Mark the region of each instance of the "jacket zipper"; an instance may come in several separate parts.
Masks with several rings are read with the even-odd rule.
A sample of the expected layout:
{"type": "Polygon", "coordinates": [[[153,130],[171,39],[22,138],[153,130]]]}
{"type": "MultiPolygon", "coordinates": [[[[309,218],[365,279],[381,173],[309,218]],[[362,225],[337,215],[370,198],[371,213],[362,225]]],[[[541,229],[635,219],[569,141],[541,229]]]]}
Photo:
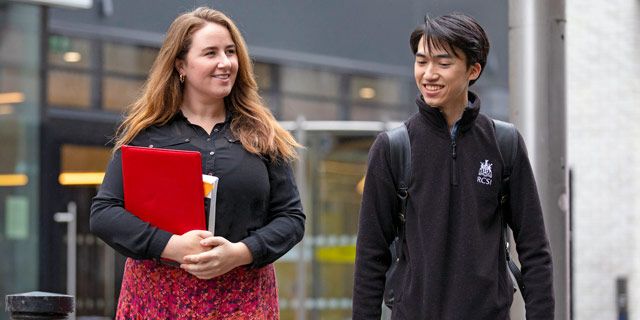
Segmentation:
{"type": "Polygon", "coordinates": [[[452,185],[457,187],[458,183],[456,172],[457,172],[456,167],[456,160],[457,156],[456,149],[456,145],[455,136],[451,136],[452,154],[452,185]]]}
{"type": "Polygon", "coordinates": [[[456,143],[455,136],[451,135],[446,118],[442,112],[443,111],[440,111],[440,115],[444,125],[445,130],[450,137],[451,137],[452,155],[452,168],[451,183],[453,186],[457,186],[458,184],[456,165],[457,152],[456,149],[456,143]]]}

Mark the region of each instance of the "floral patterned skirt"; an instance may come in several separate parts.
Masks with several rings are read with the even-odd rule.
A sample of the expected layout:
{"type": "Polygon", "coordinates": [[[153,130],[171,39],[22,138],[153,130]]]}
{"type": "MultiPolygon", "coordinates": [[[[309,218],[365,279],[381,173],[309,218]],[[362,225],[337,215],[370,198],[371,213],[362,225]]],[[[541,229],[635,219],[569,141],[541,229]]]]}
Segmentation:
{"type": "Polygon", "coordinates": [[[179,268],[149,260],[139,260],[127,259],[124,272],[116,319],[254,319],[279,319],[278,297],[275,270],[272,264],[262,268],[238,267],[225,274],[209,280],[201,280],[179,268]]]}

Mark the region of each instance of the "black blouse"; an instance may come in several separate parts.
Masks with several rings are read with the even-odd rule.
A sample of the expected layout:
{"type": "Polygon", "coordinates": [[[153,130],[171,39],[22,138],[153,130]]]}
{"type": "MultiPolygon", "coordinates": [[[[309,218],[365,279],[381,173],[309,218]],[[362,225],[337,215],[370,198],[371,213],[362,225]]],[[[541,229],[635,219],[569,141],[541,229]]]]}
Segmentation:
{"type": "MultiPolygon", "coordinates": [[[[230,130],[231,112],[227,111],[226,122],[216,124],[210,135],[200,126],[191,124],[180,112],[166,124],[158,127],[149,127],[136,136],[130,145],[196,151],[201,152],[203,173],[219,177],[217,197],[215,235],[223,237],[232,242],[240,241],[247,245],[253,256],[252,266],[261,267],[273,262],[283,255],[302,239],[305,227],[305,217],[291,164],[281,160],[274,163],[258,155],[247,152],[230,130]]],[[[119,149],[110,159],[102,185],[92,204],[90,224],[91,231],[123,255],[136,259],[158,259],[172,234],[149,225],[124,209],[121,154],[119,149]]],[[[207,200],[205,211],[209,212],[207,200]]]]}

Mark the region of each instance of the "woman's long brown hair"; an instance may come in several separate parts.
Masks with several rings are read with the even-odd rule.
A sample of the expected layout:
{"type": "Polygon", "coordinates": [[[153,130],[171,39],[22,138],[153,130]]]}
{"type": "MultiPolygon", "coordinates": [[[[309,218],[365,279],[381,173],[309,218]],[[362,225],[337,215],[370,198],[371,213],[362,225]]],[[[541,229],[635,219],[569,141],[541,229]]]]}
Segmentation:
{"type": "Polygon", "coordinates": [[[142,95],[130,108],[123,122],[116,131],[114,151],[130,142],[144,129],[151,126],[159,126],[167,123],[180,109],[182,101],[182,87],[175,65],[176,59],[184,59],[190,47],[193,34],[208,23],[216,23],[227,28],[235,45],[238,62],[238,74],[234,85],[230,93],[225,99],[225,105],[232,114],[231,131],[240,141],[245,149],[249,152],[266,156],[273,161],[280,159],[290,161],[297,157],[296,147],[301,147],[287,130],[283,129],[263,102],[257,91],[258,87],[254,77],[253,69],[243,37],[231,19],[221,12],[205,7],[200,7],[192,11],[181,15],[171,24],[142,91],[142,95]]]}

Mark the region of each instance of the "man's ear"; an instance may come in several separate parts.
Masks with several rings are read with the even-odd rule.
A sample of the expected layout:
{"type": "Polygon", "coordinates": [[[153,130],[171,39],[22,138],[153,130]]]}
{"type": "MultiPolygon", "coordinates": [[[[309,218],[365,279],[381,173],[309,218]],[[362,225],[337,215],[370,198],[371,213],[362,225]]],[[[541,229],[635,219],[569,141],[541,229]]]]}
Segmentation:
{"type": "Polygon", "coordinates": [[[184,60],[180,59],[176,59],[174,64],[175,68],[178,72],[179,74],[183,75],[184,73],[183,68],[184,70],[184,60]]]}
{"type": "Polygon", "coordinates": [[[474,63],[474,64],[470,66],[470,70],[469,81],[473,80],[477,80],[480,75],[482,68],[480,64],[478,63],[474,63]]]}

